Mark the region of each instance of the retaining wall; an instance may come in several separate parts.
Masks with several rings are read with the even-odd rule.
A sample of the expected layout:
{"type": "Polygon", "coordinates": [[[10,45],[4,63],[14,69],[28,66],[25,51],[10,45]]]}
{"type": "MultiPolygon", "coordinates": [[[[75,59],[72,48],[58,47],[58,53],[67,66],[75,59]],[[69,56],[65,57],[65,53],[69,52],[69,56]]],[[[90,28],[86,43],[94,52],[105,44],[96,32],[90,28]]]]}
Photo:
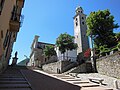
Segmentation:
{"type": "Polygon", "coordinates": [[[70,69],[76,65],[74,62],[66,61],[58,61],[56,62],[44,65],[42,67],[43,70],[56,73],[61,73],[66,71],[70,69]]]}
{"type": "Polygon", "coordinates": [[[98,58],[96,62],[98,73],[99,73],[113,77],[118,78],[120,79],[120,52],[118,52],[114,53],[114,54],[99,58],[99,60],[98,58]]]}

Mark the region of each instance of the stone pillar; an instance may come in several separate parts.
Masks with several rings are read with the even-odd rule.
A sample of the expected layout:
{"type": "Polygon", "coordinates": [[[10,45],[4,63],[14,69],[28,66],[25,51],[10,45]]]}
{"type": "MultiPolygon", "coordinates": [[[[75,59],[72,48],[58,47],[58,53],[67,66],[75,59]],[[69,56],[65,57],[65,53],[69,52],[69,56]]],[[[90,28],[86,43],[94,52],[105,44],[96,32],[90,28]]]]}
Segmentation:
{"type": "Polygon", "coordinates": [[[13,56],[12,65],[13,66],[15,66],[17,63],[18,58],[14,57],[13,56]]]}

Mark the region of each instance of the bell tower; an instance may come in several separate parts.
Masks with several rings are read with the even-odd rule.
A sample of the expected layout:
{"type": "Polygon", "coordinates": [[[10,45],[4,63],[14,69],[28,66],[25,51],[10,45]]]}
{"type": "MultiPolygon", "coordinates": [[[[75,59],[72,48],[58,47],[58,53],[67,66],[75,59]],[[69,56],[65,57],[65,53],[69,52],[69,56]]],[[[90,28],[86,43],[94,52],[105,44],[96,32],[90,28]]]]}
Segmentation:
{"type": "Polygon", "coordinates": [[[86,23],[86,15],[85,15],[83,10],[82,7],[77,7],[75,13],[76,11],[74,18],[73,16],[74,22],[74,30],[75,44],[76,42],[78,46],[77,51],[77,56],[80,52],[81,53],[87,50],[89,47],[88,37],[86,35],[87,26],[86,23]]]}

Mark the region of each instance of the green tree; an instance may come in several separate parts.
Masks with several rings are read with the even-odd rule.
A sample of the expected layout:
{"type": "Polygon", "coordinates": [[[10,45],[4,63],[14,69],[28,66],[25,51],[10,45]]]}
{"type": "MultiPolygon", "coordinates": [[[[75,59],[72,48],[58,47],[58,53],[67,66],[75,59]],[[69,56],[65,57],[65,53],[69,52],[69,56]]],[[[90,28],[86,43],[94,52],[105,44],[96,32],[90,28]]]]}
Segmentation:
{"type": "MultiPolygon", "coordinates": [[[[108,47],[109,48],[116,46],[117,44],[115,36],[115,33],[113,33],[113,29],[120,27],[117,25],[119,24],[115,24],[114,21],[114,16],[111,15],[109,10],[108,9],[106,10],[100,11],[102,10],[100,10],[96,12],[91,12],[89,16],[87,17],[86,22],[88,28],[87,32],[87,36],[90,36],[91,38],[91,42],[94,42],[94,48],[99,51],[96,52],[101,53],[99,52],[103,53],[103,51],[108,51],[108,47]]],[[[94,72],[96,72],[96,61],[93,55],[93,60],[91,59],[92,60],[93,68],[94,72]]]]}
{"type": "Polygon", "coordinates": [[[119,42],[120,42],[120,32],[115,34],[117,35],[114,37],[116,37],[116,41],[119,42]]]}
{"type": "Polygon", "coordinates": [[[56,44],[60,51],[63,55],[63,59],[64,57],[64,53],[67,52],[67,60],[68,58],[68,50],[72,50],[77,48],[77,44],[74,43],[74,36],[72,36],[66,33],[62,34],[59,34],[61,35],[57,38],[56,43],[56,44]]]}
{"type": "Polygon", "coordinates": [[[89,36],[91,36],[94,41],[95,46],[96,46],[98,49],[100,45],[101,46],[105,45],[109,48],[115,46],[117,43],[115,37],[115,33],[114,35],[113,30],[114,28],[118,28],[119,27],[117,23],[116,25],[114,22],[114,16],[111,15],[108,9],[107,10],[103,10],[103,11],[100,10],[96,12],[91,12],[89,16],[87,17],[86,22],[88,27],[87,34],[89,36]]]}
{"type": "Polygon", "coordinates": [[[54,46],[51,45],[47,45],[44,50],[44,54],[48,57],[48,59],[52,56],[56,55],[56,51],[54,50],[54,46]]]}

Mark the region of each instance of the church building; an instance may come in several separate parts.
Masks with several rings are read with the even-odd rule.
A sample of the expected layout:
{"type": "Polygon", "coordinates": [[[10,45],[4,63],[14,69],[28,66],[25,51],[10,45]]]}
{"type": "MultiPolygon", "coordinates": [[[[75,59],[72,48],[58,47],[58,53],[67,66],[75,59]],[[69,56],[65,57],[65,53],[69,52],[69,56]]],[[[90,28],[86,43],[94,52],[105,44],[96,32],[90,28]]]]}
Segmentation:
{"type": "Polygon", "coordinates": [[[87,26],[86,23],[86,15],[84,13],[83,9],[81,7],[77,7],[75,12],[75,16],[73,17],[74,25],[74,35],[75,39],[74,42],[77,43],[78,47],[77,49],[65,52],[64,57],[63,59],[63,54],[60,53],[62,52],[60,52],[58,47],[55,46],[55,44],[53,44],[41,42],[38,41],[39,36],[35,36],[35,37],[31,46],[31,51],[30,60],[28,64],[29,66],[33,65],[34,66],[39,66],[41,63],[41,65],[46,63],[47,62],[55,61],[62,60],[60,61],[64,60],[68,60],[74,62],[76,62],[77,58],[77,57],[81,58],[84,56],[80,56],[80,54],[85,52],[89,47],[88,37],[86,35],[87,26]],[[50,60],[47,60],[45,56],[44,54],[43,56],[43,51],[46,45],[53,45],[55,48],[57,56],[55,59],[55,57],[50,60]],[[54,59],[56,60],[53,60],[54,59]]]}

